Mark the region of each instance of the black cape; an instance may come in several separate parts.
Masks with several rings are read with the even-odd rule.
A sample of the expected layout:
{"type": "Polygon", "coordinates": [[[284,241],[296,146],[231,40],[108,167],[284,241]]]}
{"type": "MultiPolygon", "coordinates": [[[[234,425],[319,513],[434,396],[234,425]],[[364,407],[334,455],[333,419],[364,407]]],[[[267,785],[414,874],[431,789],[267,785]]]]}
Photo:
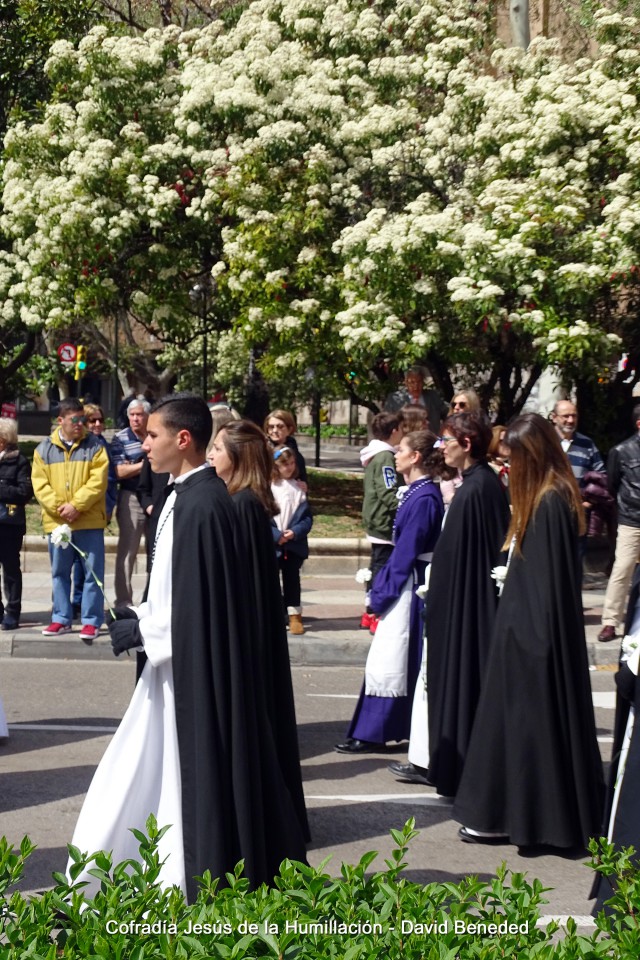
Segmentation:
{"type": "Polygon", "coordinates": [[[272,880],[284,858],[306,860],[304,840],[295,805],[282,775],[263,694],[262,660],[251,642],[244,609],[247,601],[246,573],[235,548],[237,537],[236,515],[223,482],[209,469],[204,469],[176,486],[173,532],[172,658],[177,730],[182,781],[183,836],[188,899],[192,903],[198,890],[194,878],[207,869],[215,876],[223,877],[242,857],[252,886],[272,880]]]}
{"type": "Polygon", "coordinates": [[[492,645],[463,776],[453,809],[453,817],[475,830],[503,833],[515,844],[525,846],[546,844],[561,848],[581,848],[600,829],[603,793],[602,767],[597,740],[583,621],[577,525],[568,503],[556,492],[545,493],[524,534],[521,556],[514,551],[499,606],[492,645]]]}
{"type": "Polygon", "coordinates": [[[493,470],[483,461],[463,472],[463,484],[454,496],[433,556],[426,607],[428,714],[429,722],[430,777],[441,795],[454,796],[460,780],[479,696],[493,628],[497,603],[497,589],[490,572],[498,562],[509,521],[509,510],[503,487],[493,470]]]}
{"type": "MultiPolygon", "coordinates": [[[[637,853],[634,861],[640,868],[640,681],[623,662],[616,680],[619,692],[616,701],[612,755],[608,776],[608,787],[601,835],[608,836],[617,847],[633,846],[637,853]],[[611,824],[612,808],[622,747],[632,704],[635,710],[635,718],[627,755],[623,779],[620,787],[615,815],[611,824]]],[[[625,635],[630,633],[637,604],[640,597],[640,566],[637,566],[633,577],[625,625],[625,635]]],[[[597,875],[590,897],[598,897],[593,913],[599,912],[605,901],[614,894],[609,878],[597,875]]]]}
{"type": "Polygon", "coordinates": [[[266,709],[272,729],[280,769],[294,803],[303,834],[308,842],[310,835],[302,784],[295,709],[286,626],[283,610],[276,554],[270,521],[264,508],[254,493],[245,488],[233,495],[232,500],[237,519],[237,549],[241,564],[246,590],[243,609],[254,651],[260,662],[260,673],[266,709]]]}

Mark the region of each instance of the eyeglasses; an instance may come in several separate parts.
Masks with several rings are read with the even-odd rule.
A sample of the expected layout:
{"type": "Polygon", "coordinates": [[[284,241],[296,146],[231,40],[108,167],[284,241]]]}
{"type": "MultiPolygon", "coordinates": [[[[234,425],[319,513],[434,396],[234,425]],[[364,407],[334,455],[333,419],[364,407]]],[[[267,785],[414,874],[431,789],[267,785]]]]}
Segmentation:
{"type": "Polygon", "coordinates": [[[452,401],[451,404],[451,409],[459,408],[462,409],[466,409],[467,405],[467,401],[452,401]]]}
{"type": "Polygon", "coordinates": [[[87,421],[91,424],[100,423],[104,423],[104,418],[101,418],[97,417],[95,418],[91,418],[87,421]]]}
{"type": "Polygon", "coordinates": [[[73,416],[69,419],[72,425],[85,424],[87,418],[83,416],[73,416]]]}
{"type": "Polygon", "coordinates": [[[438,438],[440,442],[446,445],[447,443],[456,441],[456,437],[452,436],[441,436],[438,438]]]}

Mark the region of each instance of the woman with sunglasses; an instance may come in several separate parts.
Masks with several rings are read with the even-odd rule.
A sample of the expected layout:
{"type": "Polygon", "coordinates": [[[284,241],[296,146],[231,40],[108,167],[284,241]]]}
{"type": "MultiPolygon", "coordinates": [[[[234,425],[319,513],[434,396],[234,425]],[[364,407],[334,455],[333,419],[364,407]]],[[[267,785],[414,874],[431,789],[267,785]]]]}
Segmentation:
{"type": "Polygon", "coordinates": [[[105,449],[109,458],[109,471],[106,495],[106,509],[107,523],[109,523],[116,503],[117,495],[117,478],[111,458],[110,445],[104,436],[105,422],[104,412],[99,405],[91,403],[85,403],[83,407],[87,430],[94,435],[105,449]]]}
{"type": "Polygon", "coordinates": [[[509,520],[509,508],[503,486],[485,459],[493,435],[485,413],[464,413],[449,416],[444,423],[442,440],[445,464],[460,471],[463,481],[452,502],[433,558],[426,604],[427,674],[429,728],[429,779],[443,796],[455,796],[460,779],[482,683],[497,606],[497,593],[491,570],[497,565],[509,520]]]}
{"type": "Polygon", "coordinates": [[[450,405],[450,415],[466,412],[470,413],[480,411],[481,407],[479,397],[475,390],[471,388],[465,387],[455,393],[450,405]]]}

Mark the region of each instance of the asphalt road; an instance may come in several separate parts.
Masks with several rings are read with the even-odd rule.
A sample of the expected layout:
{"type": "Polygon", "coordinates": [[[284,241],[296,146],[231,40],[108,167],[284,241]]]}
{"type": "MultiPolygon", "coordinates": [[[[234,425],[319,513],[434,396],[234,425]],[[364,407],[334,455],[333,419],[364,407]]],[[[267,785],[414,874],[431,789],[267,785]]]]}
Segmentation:
{"type": "MultiPolygon", "coordinates": [[[[361,667],[298,667],[293,670],[305,788],[313,838],[309,858],[314,865],[332,854],[329,870],[338,874],[341,861],[355,862],[369,849],[381,852],[372,869],[380,868],[394,846],[388,832],[414,815],[420,834],[410,847],[408,877],[418,882],[457,880],[470,873],[489,878],[503,859],[511,869],[539,878],[549,890],[548,915],[582,917],[589,924],[591,873],[582,854],[560,857],[546,852],[524,857],[512,846],[488,847],[463,844],[457,838],[458,825],[450,819],[450,803],[436,796],[432,788],[398,783],[385,768],[390,759],[404,758],[404,751],[350,757],[334,753],[333,744],[343,737],[362,679],[361,667]]],[[[86,789],[112,733],[127,706],[134,681],[134,662],[99,662],[24,660],[11,658],[0,661],[0,689],[10,725],[10,740],[0,747],[0,831],[16,844],[27,833],[38,847],[29,862],[22,886],[25,891],[41,890],[51,884],[51,871],[65,869],[66,851],[86,789]]],[[[602,756],[608,759],[613,721],[613,673],[605,669],[591,672],[602,756]]]]}

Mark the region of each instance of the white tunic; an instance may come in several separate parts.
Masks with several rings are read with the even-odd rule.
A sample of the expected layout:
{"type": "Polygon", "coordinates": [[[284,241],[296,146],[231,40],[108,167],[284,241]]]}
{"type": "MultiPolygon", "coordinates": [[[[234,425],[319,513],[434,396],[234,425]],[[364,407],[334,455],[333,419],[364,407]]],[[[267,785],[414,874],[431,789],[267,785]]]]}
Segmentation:
{"type": "MultiPolygon", "coordinates": [[[[158,521],[154,559],[147,600],[137,608],[147,661],[128,708],[94,775],[76,826],[72,843],[83,852],[112,851],[114,864],[126,859],[139,859],[138,842],[129,830],[133,827],[144,831],[147,817],[153,812],[160,827],[172,824],[159,845],[160,860],[166,860],[159,877],[163,888],[176,884],[186,891],[182,825],[181,776],[174,702],[171,625],[173,516],[176,495],[174,490],[168,497],[158,521]]],[[[87,896],[99,890],[99,881],[84,872],[78,879],[88,881],[87,896]]],[[[175,482],[181,482],[191,474],[185,474],[175,482]]]]}

